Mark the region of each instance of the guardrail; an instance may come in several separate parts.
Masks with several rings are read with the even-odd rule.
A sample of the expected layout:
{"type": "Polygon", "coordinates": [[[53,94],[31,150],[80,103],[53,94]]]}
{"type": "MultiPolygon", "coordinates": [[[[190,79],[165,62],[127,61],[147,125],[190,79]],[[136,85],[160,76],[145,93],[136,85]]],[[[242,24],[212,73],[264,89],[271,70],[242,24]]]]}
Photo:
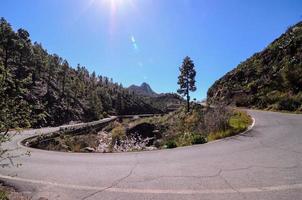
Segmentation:
{"type": "Polygon", "coordinates": [[[116,120],[119,117],[113,116],[112,117],[99,120],[91,122],[86,123],[82,123],[70,125],[66,125],[60,126],[59,132],[60,131],[64,131],[75,130],[89,127],[92,128],[99,128],[99,126],[104,127],[102,126],[106,125],[111,122],[116,120]]]}
{"type": "Polygon", "coordinates": [[[66,125],[60,126],[59,131],[72,131],[84,129],[91,128],[98,129],[102,128],[109,123],[118,119],[131,118],[143,118],[148,117],[159,116],[162,114],[139,114],[137,115],[127,115],[111,116],[111,117],[95,121],[86,123],[81,123],[69,125],[66,125]]]}
{"type": "Polygon", "coordinates": [[[136,115],[120,115],[116,117],[121,118],[123,119],[124,118],[140,118],[151,117],[156,116],[160,116],[163,114],[140,114],[136,115]]]}

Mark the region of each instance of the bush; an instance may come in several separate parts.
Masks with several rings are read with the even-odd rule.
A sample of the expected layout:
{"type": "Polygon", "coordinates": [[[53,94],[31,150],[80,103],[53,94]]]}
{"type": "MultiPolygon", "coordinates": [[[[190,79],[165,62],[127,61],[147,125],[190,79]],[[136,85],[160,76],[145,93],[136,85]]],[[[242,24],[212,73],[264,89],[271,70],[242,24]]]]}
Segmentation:
{"type": "Polygon", "coordinates": [[[226,131],[220,131],[212,133],[210,133],[207,137],[207,141],[212,141],[224,138],[231,136],[232,136],[235,134],[229,130],[224,130],[226,131]]]}
{"type": "Polygon", "coordinates": [[[247,129],[247,128],[252,122],[252,120],[249,115],[245,112],[237,110],[234,110],[228,121],[228,128],[224,130],[220,130],[213,132],[209,133],[207,139],[209,141],[211,141],[227,137],[235,135],[247,129]]]}
{"type": "Polygon", "coordinates": [[[6,191],[1,189],[0,190],[0,200],[9,200],[8,196],[6,195],[8,195],[6,191]]]}
{"type": "Polygon", "coordinates": [[[208,108],[208,111],[205,113],[204,118],[203,129],[204,129],[206,133],[210,133],[228,129],[229,127],[228,121],[232,113],[230,110],[223,106],[217,106],[214,108],[208,108]]]}
{"type": "Polygon", "coordinates": [[[106,114],[108,113],[104,111],[102,115],[104,118],[108,117],[110,115],[106,114]]]}
{"type": "Polygon", "coordinates": [[[165,145],[166,145],[167,148],[171,149],[172,148],[176,148],[177,146],[176,142],[174,141],[176,140],[171,140],[167,141],[165,145]]]}
{"type": "Polygon", "coordinates": [[[126,138],[126,131],[124,127],[121,124],[117,126],[118,127],[113,128],[111,132],[112,134],[112,145],[115,146],[113,145],[118,144],[119,146],[120,141],[126,138]]]}
{"type": "Polygon", "coordinates": [[[202,136],[198,134],[194,134],[192,140],[192,144],[203,144],[207,142],[205,137],[202,136]]]}
{"type": "Polygon", "coordinates": [[[289,98],[290,99],[285,99],[280,101],[277,105],[277,109],[280,110],[294,111],[298,109],[301,105],[301,103],[293,99],[289,98]]]}
{"type": "Polygon", "coordinates": [[[252,123],[251,119],[247,113],[242,111],[234,111],[234,113],[230,118],[228,123],[229,123],[230,128],[232,128],[235,132],[239,132],[244,130],[252,123]]]}

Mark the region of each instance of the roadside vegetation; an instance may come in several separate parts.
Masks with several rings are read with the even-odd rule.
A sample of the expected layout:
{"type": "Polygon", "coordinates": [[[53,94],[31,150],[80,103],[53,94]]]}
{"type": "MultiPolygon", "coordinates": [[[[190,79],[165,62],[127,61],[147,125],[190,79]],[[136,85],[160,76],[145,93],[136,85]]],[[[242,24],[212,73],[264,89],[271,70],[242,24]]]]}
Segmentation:
{"type": "Polygon", "coordinates": [[[247,129],[252,122],[251,117],[246,112],[220,106],[214,108],[208,107],[204,107],[198,104],[193,104],[190,112],[186,112],[186,108],[183,108],[177,111],[164,116],[155,117],[151,118],[138,120],[136,123],[142,123],[144,122],[153,124],[162,132],[162,137],[159,143],[161,148],[172,148],[197,144],[201,144],[210,141],[235,135],[247,129]]]}
{"type": "Polygon", "coordinates": [[[7,186],[3,185],[0,181],[0,200],[30,200],[30,198],[17,191],[12,187],[7,186]]]}
{"type": "Polygon", "coordinates": [[[8,200],[8,193],[7,195],[8,192],[6,190],[2,189],[0,189],[0,200],[8,200]]]}
{"type": "Polygon", "coordinates": [[[202,106],[198,104],[192,104],[189,113],[185,106],[176,111],[169,114],[143,118],[120,119],[110,124],[98,131],[74,135],[66,134],[62,133],[56,134],[56,137],[44,137],[33,141],[34,147],[50,150],[54,150],[72,152],[101,152],[105,153],[150,150],[179,147],[205,143],[211,141],[235,135],[247,129],[252,122],[251,118],[246,112],[230,108],[219,106],[214,108],[202,106]]]}

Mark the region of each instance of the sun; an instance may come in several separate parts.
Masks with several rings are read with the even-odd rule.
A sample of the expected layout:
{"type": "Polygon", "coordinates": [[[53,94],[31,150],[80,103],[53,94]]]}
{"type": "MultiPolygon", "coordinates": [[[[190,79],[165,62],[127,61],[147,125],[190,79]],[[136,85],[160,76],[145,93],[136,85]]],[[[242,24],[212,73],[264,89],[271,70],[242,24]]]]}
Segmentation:
{"type": "Polygon", "coordinates": [[[90,0],[90,6],[96,6],[100,8],[100,9],[104,11],[104,10],[107,12],[102,12],[109,15],[109,28],[108,28],[110,36],[112,36],[116,31],[116,29],[118,25],[118,20],[121,16],[124,17],[128,16],[132,11],[136,11],[137,6],[135,5],[135,1],[137,0],[90,0]]]}
{"type": "Polygon", "coordinates": [[[91,4],[96,4],[100,6],[105,9],[109,9],[110,11],[114,13],[118,11],[119,10],[128,10],[130,8],[135,8],[135,0],[90,0],[91,4]]]}

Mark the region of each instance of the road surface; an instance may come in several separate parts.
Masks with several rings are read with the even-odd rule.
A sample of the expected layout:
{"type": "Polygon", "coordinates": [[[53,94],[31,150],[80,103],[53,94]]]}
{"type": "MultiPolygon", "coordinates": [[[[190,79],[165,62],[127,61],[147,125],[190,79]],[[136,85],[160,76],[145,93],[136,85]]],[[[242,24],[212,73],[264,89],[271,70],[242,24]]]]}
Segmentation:
{"type": "MultiPolygon", "coordinates": [[[[302,199],[302,115],[274,113],[273,112],[249,111],[256,121],[254,128],[248,133],[202,145],[172,149],[147,152],[104,154],[93,154],[50,152],[39,150],[31,150],[31,157],[24,156],[14,161],[24,164],[20,167],[4,168],[0,170],[0,178],[16,186],[21,191],[36,199],[43,197],[50,199],[88,199],[132,199],[205,199],[218,200],[227,199],[234,200],[249,199],[274,200],[278,199],[297,200],[302,199]]],[[[7,146],[11,148],[16,147],[21,139],[32,135],[35,131],[26,131],[15,137],[7,146]]],[[[43,132],[52,131],[58,128],[48,128],[39,130],[43,132]]],[[[26,152],[26,148],[21,148],[14,153],[26,152]]]]}

